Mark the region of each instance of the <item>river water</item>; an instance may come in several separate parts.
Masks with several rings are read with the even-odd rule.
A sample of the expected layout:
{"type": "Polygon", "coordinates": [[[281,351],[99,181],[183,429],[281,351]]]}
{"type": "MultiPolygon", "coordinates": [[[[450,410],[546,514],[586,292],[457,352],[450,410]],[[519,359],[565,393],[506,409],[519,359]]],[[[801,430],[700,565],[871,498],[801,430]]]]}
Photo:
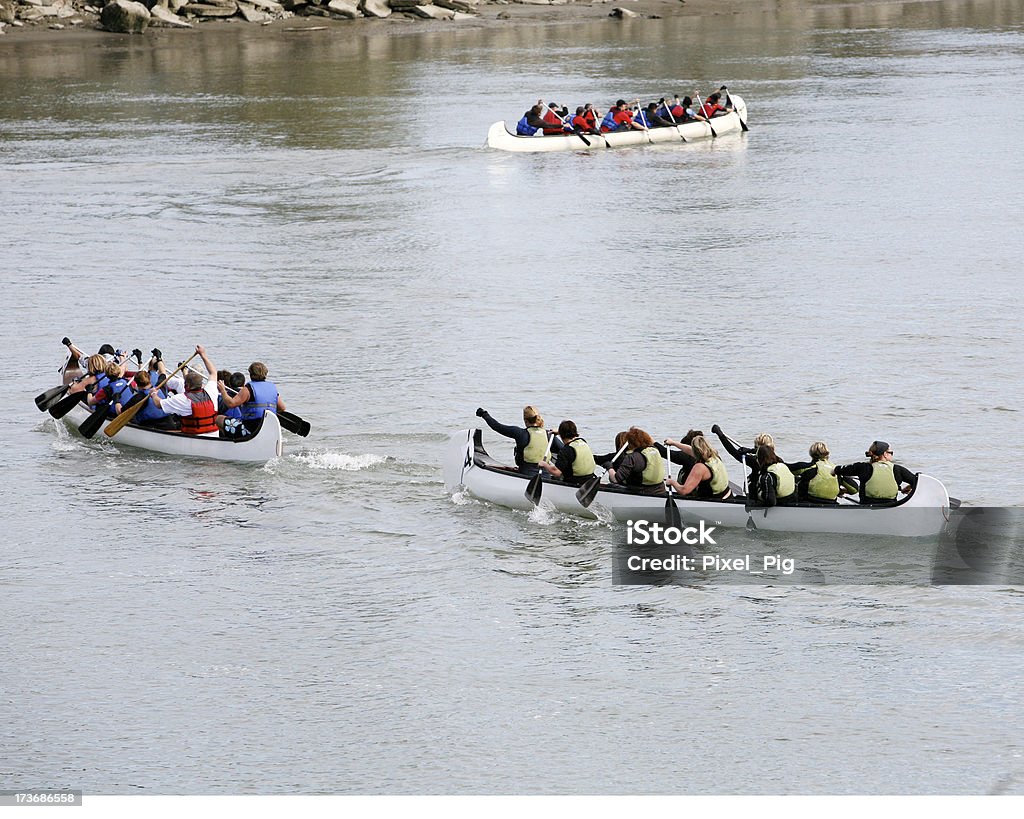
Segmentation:
{"type": "MultiPolygon", "coordinates": [[[[716,423],[742,441],[768,429],[790,459],[823,437],[839,461],[856,460],[874,437],[891,441],[899,461],[939,477],[969,505],[1020,505],[1021,479],[1004,464],[1019,428],[1024,188],[1024,1],[788,6],[769,14],[375,34],[285,33],[233,26],[181,36],[25,41],[9,35],[0,46],[0,178],[5,522],[0,595],[0,780],[11,786],[82,787],[86,793],[772,793],[1024,792],[1020,589],[892,584],[884,565],[890,542],[847,540],[844,547],[879,557],[874,586],[709,583],[665,588],[612,587],[610,551],[619,534],[607,524],[505,510],[444,492],[439,467],[449,433],[474,424],[477,405],[510,422],[527,401],[554,422],[570,416],[601,450],[618,430],[637,423],[661,437],[716,423]],[[263,467],[174,460],[81,440],[35,410],[30,398],[54,382],[65,333],[85,346],[161,347],[172,360],[205,343],[218,367],[265,360],[291,408],[314,424],[308,439],[286,436],[286,456],[263,467]],[[509,155],[481,147],[490,122],[515,119],[538,97],[578,104],[710,89],[724,82],[749,103],[750,132],[708,142],[581,154],[509,155]]],[[[492,452],[510,457],[510,445],[487,433],[492,452]]],[[[775,538],[782,551],[809,538],[775,538]]]]}

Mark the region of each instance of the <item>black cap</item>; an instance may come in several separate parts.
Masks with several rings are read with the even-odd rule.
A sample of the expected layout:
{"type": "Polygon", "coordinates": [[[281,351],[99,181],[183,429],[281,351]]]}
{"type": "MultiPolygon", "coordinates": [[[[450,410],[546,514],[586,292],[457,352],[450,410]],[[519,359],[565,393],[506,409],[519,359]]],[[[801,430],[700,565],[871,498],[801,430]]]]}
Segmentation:
{"type": "Polygon", "coordinates": [[[876,440],[872,444],[868,451],[868,455],[881,455],[889,450],[890,446],[887,442],[876,440]]]}

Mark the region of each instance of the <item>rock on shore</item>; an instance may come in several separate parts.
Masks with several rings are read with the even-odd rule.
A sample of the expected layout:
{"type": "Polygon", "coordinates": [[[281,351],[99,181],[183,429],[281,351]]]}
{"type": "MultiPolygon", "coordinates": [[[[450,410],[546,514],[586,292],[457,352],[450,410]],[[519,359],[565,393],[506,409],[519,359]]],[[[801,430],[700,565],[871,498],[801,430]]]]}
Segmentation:
{"type": "MultiPolygon", "coordinates": [[[[141,33],[148,28],[163,27],[190,28],[196,24],[216,20],[239,19],[252,23],[265,25],[277,20],[303,16],[343,20],[363,18],[394,18],[457,22],[476,18],[507,19],[519,16],[510,12],[517,7],[523,15],[545,7],[559,7],[565,10],[559,17],[608,16],[606,0],[0,0],[0,34],[5,24],[20,27],[40,26],[53,28],[92,27],[116,33],[141,33]],[[483,7],[492,7],[486,14],[483,7]]],[[[615,7],[611,17],[662,16],[646,13],[643,6],[652,0],[630,0],[636,4],[636,11],[615,7]]],[[[653,0],[657,3],[671,5],[681,10],[686,0],[653,0]]],[[[548,13],[555,14],[556,8],[549,8],[548,13]]]]}

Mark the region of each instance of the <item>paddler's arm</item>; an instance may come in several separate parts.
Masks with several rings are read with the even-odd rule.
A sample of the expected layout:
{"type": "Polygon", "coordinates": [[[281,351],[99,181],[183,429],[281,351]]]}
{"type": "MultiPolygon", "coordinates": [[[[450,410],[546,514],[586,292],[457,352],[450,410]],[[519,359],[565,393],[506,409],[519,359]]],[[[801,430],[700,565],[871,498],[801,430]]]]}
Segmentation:
{"type": "MultiPolygon", "coordinates": [[[[229,396],[223,381],[218,381],[217,386],[226,408],[235,408],[243,404],[250,399],[250,392],[247,386],[243,386],[234,396],[229,396]]],[[[216,375],[216,369],[212,372],[216,375]]]]}
{"type": "Polygon", "coordinates": [[[728,453],[735,459],[745,464],[745,457],[747,453],[746,449],[742,447],[736,447],[732,442],[722,431],[718,424],[713,424],[711,431],[717,436],[728,453]]]}
{"type": "Polygon", "coordinates": [[[216,380],[217,370],[212,363],[206,353],[205,348],[201,345],[196,345],[196,352],[200,357],[207,369],[209,375],[216,380]]]}

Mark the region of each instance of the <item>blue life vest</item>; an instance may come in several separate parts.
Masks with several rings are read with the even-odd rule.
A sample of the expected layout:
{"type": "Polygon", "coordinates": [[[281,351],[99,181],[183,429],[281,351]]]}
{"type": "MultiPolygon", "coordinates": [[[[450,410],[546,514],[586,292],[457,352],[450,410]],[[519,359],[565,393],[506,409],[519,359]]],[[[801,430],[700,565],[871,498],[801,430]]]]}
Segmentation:
{"type": "Polygon", "coordinates": [[[525,114],[517,124],[516,131],[517,135],[526,136],[533,136],[540,129],[529,125],[525,114]]]}
{"type": "Polygon", "coordinates": [[[230,408],[226,407],[223,396],[218,396],[218,413],[228,418],[233,418],[242,419],[241,407],[236,407],[230,408]]]}
{"type": "Polygon", "coordinates": [[[258,381],[245,384],[250,393],[250,399],[240,406],[242,420],[257,420],[262,419],[266,410],[277,413],[278,390],[272,382],[266,381],[258,381]]]}
{"type": "Polygon", "coordinates": [[[95,375],[95,383],[91,391],[94,395],[101,390],[105,389],[110,382],[110,380],[106,373],[100,373],[95,375]]]}
{"type": "Polygon", "coordinates": [[[602,120],[601,127],[602,130],[613,131],[619,130],[620,126],[614,119],[617,110],[613,109],[607,112],[602,120]]]}
{"type": "Polygon", "coordinates": [[[134,394],[134,390],[130,386],[128,380],[123,377],[109,383],[107,387],[110,401],[108,413],[112,418],[114,414],[114,404],[119,403],[124,407],[134,394]]]}
{"type": "Polygon", "coordinates": [[[144,401],[144,405],[133,418],[134,422],[139,423],[151,421],[166,417],[169,413],[162,409],[157,407],[150,397],[144,401]]]}
{"type": "MultiPolygon", "coordinates": [[[[157,387],[160,383],[163,376],[156,370],[149,371],[150,383],[152,387],[157,387]]],[[[167,397],[167,392],[166,388],[159,388],[156,395],[162,400],[167,397]]]]}

